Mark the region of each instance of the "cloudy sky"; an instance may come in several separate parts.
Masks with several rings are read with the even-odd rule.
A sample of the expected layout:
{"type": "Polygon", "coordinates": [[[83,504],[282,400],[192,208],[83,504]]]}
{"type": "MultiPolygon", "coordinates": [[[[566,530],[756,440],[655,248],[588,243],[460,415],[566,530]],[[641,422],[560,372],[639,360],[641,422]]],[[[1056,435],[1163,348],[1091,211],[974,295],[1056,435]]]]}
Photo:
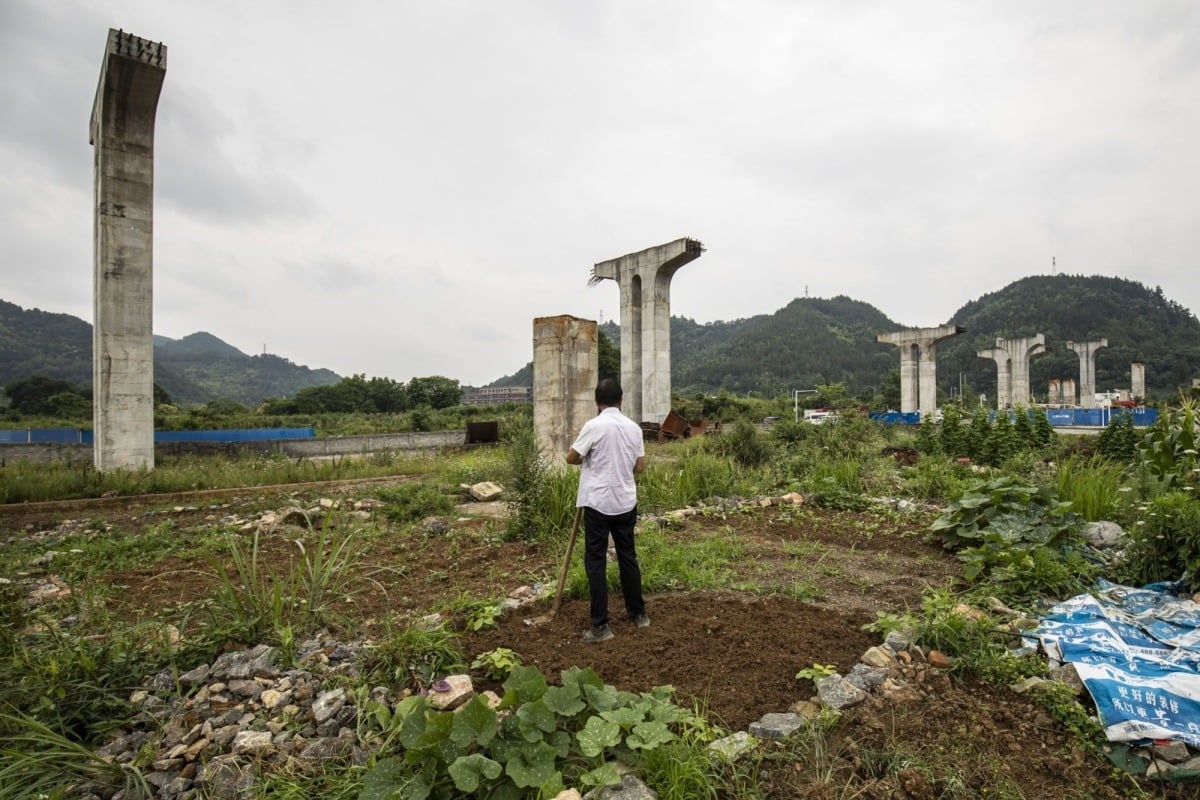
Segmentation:
{"type": "Polygon", "coordinates": [[[614,282],[587,287],[591,264],[688,235],[702,240],[709,252],[675,275],[672,313],[705,322],[773,312],[795,297],[846,295],[873,304],[902,326],[942,325],[964,303],[1034,273],[1098,274],[1136,279],[1200,311],[1200,5],[1190,0],[917,0],[889,2],[870,0],[543,0],[123,2],[0,0],[0,300],[92,319],[92,160],[88,124],[108,27],[165,43],[170,50],[156,133],[154,332],[176,338],[204,329],[251,354],[267,350],[308,366],[399,379],[436,373],[481,385],[529,361],[533,317],[561,314],[612,320],[620,311],[614,282]]]}

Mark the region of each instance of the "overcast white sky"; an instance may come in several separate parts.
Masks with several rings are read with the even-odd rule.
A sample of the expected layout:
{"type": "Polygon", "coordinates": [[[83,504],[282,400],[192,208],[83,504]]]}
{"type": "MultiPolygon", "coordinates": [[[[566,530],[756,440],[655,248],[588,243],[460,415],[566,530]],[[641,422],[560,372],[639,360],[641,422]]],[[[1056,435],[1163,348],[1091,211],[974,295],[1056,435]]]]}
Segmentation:
{"type": "Polygon", "coordinates": [[[87,128],[108,27],[166,43],[170,53],[156,131],[155,333],[177,338],[204,329],[251,354],[267,350],[312,367],[396,378],[440,374],[481,385],[530,360],[532,318],[558,314],[611,319],[620,313],[615,282],[587,288],[591,264],[688,235],[701,239],[709,251],[674,277],[672,312],[704,322],[771,313],[796,297],[845,295],[873,304],[902,326],[939,326],[967,301],[1033,273],[1101,274],[1139,280],[1196,311],[1200,304],[1200,4],[1190,0],[638,1],[498,0],[177,2],[0,1],[0,299],[92,320],[92,157],[87,128]]]}

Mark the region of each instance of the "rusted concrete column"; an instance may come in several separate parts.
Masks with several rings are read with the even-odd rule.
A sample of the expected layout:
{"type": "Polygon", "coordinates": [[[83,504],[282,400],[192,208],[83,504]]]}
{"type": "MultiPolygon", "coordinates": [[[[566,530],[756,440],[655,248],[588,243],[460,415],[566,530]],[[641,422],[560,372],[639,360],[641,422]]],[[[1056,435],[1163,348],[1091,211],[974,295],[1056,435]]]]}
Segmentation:
{"type": "Polygon", "coordinates": [[[1108,346],[1106,337],[1098,340],[1080,343],[1068,341],[1066,347],[1076,352],[1079,356],[1080,368],[1079,395],[1079,406],[1085,408],[1092,408],[1096,406],[1095,359],[1097,351],[1108,346]]]}
{"type": "Polygon", "coordinates": [[[958,325],[947,325],[938,328],[909,330],[877,334],[877,342],[893,344],[900,348],[901,390],[901,411],[907,413],[918,411],[922,417],[935,414],[937,410],[936,381],[936,344],[941,341],[966,331],[958,325]],[[915,364],[917,373],[916,382],[911,378],[915,364]]]}
{"type": "Polygon", "coordinates": [[[594,285],[604,279],[616,280],[620,293],[621,358],[621,382],[623,390],[623,412],[635,421],[662,422],[671,410],[670,337],[670,284],[675,271],[702,255],[704,248],[699,240],[685,238],[595,264],[589,284],[594,285]]]}
{"type": "Polygon", "coordinates": [[[153,192],[153,152],[156,109],[166,69],[167,47],[120,31],[109,31],[90,123],[90,141],[94,148],[94,316],[93,363],[94,465],[99,470],[150,468],[154,466],[153,421],[152,230],[153,192]]]}
{"type": "Polygon", "coordinates": [[[1007,339],[999,338],[995,340],[996,348],[978,351],[979,357],[995,359],[998,369],[997,392],[997,409],[1001,410],[1014,406],[1028,406],[1031,400],[1030,393],[1029,362],[1032,356],[1045,352],[1044,334],[1036,334],[1035,336],[1007,339]]]}
{"type": "Polygon", "coordinates": [[[565,315],[533,319],[533,418],[535,434],[543,455],[551,465],[565,468],[565,454],[584,423],[596,414],[595,389],[598,379],[597,322],[565,315]]]}

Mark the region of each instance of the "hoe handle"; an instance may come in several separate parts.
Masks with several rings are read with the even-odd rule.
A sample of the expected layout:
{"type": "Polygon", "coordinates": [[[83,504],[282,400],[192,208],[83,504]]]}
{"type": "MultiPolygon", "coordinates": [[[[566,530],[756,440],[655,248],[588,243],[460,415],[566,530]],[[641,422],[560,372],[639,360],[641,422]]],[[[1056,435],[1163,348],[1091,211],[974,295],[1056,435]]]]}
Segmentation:
{"type": "Polygon", "coordinates": [[[559,609],[571,558],[579,527],[583,508],[577,507],[575,513],[562,566],[557,584],[554,600],[550,614],[555,615],[559,609]]]}

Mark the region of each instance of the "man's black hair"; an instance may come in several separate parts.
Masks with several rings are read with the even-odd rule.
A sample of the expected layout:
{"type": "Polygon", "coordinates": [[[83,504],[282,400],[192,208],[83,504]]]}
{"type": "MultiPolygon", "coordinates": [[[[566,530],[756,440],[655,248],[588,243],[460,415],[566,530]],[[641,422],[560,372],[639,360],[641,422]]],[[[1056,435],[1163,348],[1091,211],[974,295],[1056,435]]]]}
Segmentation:
{"type": "Polygon", "coordinates": [[[595,400],[598,405],[609,407],[618,407],[623,397],[622,387],[615,379],[607,378],[601,380],[597,385],[595,391],[595,400]]]}

